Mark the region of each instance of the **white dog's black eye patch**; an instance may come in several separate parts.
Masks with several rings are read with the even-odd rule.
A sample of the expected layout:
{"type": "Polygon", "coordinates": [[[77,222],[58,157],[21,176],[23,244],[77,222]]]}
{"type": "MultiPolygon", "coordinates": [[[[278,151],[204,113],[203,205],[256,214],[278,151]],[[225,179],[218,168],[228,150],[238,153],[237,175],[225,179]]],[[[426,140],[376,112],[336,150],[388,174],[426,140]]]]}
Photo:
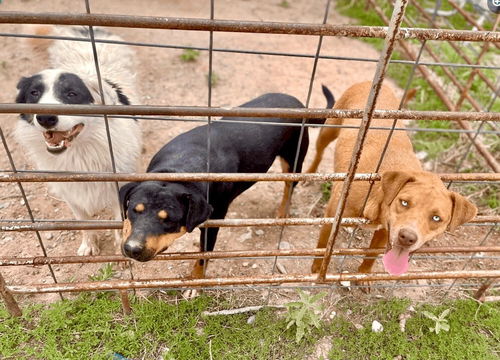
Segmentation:
{"type": "MultiPolygon", "coordinates": [[[[42,80],[42,75],[34,75],[30,77],[22,77],[18,84],[17,83],[17,88],[19,91],[16,98],[16,103],[38,103],[44,92],[46,88],[42,80]]],[[[31,114],[20,114],[20,117],[24,120],[31,122],[33,117],[31,114]]]]}
{"type": "Polygon", "coordinates": [[[69,73],[62,73],[58,78],[55,83],[53,88],[54,96],[60,101],[65,104],[87,104],[94,103],[94,99],[91,94],[89,90],[80,77],[75,74],[69,73]]]}

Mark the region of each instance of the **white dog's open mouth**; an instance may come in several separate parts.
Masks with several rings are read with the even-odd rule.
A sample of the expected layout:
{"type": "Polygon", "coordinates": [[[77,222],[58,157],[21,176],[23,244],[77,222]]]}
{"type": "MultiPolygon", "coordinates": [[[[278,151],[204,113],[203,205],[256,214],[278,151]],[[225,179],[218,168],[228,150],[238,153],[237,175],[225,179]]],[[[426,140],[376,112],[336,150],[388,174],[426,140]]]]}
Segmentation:
{"type": "Polygon", "coordinates": [[[47,147],[47,150],[52,153],[60,153],[67,149],[67,147],[71,146],[72,142],[82,130],[85,125],[81,123],[74,126],[71,130],[65,131],[46,131],[43,133],[47,147]]]}

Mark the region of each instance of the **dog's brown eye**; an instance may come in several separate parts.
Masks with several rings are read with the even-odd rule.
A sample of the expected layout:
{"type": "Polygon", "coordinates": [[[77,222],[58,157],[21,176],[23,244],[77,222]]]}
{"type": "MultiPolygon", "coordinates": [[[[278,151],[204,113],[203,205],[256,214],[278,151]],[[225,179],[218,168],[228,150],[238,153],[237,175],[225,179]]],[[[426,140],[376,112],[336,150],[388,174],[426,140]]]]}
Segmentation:
{"type": "Polygon", "coordinates": [[[39,96],[39,91],[37,90],[33,90],[29,93],[33,96],[39,96]]]}
{"type": "Polygon", "coordinates": [[[402,200],[400,201],[402,206],[404,207],[408,207],[408,202],[406,200],[402,200]]]}
{"type": "Polygon", "coordinates": [[[68,98],[69,97],[73,97],[77,96],[77,93],[72,91],[71,91],[67,93],[68,98]]]}
{"type": "Polygon", "coordinates": [[[440,222],[441,220],[442,219],[438,216],[436,215],[435,214],[432,218],[433,221],[436,222],[440,222]]]}

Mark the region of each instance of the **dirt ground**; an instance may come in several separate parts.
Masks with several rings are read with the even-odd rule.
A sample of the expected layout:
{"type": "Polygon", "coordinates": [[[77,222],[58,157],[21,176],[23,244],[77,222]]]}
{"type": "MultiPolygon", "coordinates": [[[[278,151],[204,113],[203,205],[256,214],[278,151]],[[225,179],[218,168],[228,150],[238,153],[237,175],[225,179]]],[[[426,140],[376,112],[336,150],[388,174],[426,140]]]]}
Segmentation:
{"type": "MultiPolygon", "coordinates": [[[[212,106],[235,106],[266,92],[284,92],[295,96],[305,103],[313,64],[313,59],[225,53],[216,53],[213,58],[213,69],[218,79],[212,94],[212,106]]],[[[184,62],[179,58],[182,50],[136,47],[138,91],[141,104],[162,105],[207,105],[208,53],[203,51],[196,62],[184,62]]],[[[214,17],[221,19],[321,23],[324,15],[324,1],[293,0],[288,8],[280,6],[281,0],[217,0],[214,17]]],[[[276,249],[281,238],[281,248],[310,248],[315,247],[319,226],[281,228],[275,227],[249,228],[225,228],[220,231],[216,250],[276,249]]],[[[105,13],[200,18],[209,18],[209,1],[150,0],[146,1],[110,0],[90,2],[93,13],[105,13]]],[[[214,33],[214,48],[221,48],[315,54],[318,37],[258,34],[214,33]]],[[[320,84],[326,84],[337,97],[354,82],[373,79],[375,67],[373,63],[330,60],[319,60],[310,106],[320,108],[326,106],[320,84]]],[[[29,53],[18,39],[1,37],[0,76],[1,84],[0,103],[14,102],[18,78],[43,70],[47,65],[29,53]]],[[[234,201],[227,218],[273,218],[281,196],[283,184],[275,182],[262,182],[254,186],[234,201]]],[[[129,41],[208,47],[208,32],[116,28],[111,30],[129,41]]],[[[141,170],[145,169],[151,156],[164,144],[177,135],[197,125],[189,122],[142,121],[144,141],[141,170]]],[[[41,219],[72,219],[72,214],[66,204],[48,196],[46,184],[24,184],[35,217],[41,219]]],[[[238,260],[217,260],[210,262],[207,275],[211,277],[247,276],[272,273],[273,260],[242,259],[238,260]]],[[[7,0],[0,5],[0,11],[67,12],[85,12],[85,3],[72,0],[7,0]]],[[[31,257],[43,255],[34,233],[5,232],[0,234],[1,256],[31,257]]],[[[181,277],[190,273],[192,261],[133,263],[133,270],[135,279],[181,277]]],[[[323,207],[319,183],[308,187],[298,186],[293,198],[291,217],[320,217],[323,207]]],[[[328,37],[323,40],[322,54],[356,57],[378,58],[378,52],[365,43],[354,39],[328,37]]],[[[76,255],[82,235],[75,231],[41,232],[49,256],[76,255]]],[[[28,215],[16,184],[0,183],[0,219],[28,219],[28,215]]],[[[425,270],[480,269],[489,265],[480,261],[467,265],[468,259],[447,256],[412,260],[412,270],[425,270]]],[[[37,267],[5,267],[0,269],[8,284],[52,283],[47,266],[37,267]]],[[[432,242],[433,246],[477,244],[484,237],[487,228],[467,226],[432,242]]],[[[12,134],[17,115],[0,115],[0,121],[17,168],[26,169],[32,165],[15,141],[12,134]]],[[[102,265],[54,265],[55,273],[59,282],[84,281],[102,265]]],[[[386,294],[424,299],[434,290],[432,286],[377,289],[370,296],[386,294]]],[[[168,251],[196,251],[199,234],[198,229],[178,240],[168,251]]],[[[311,259],[279,259],[288,273],[308,274],[311,259]]],[[[115,254],[111,231],[102,231],[102,254],[115,254]]],[[[338,15],[332,5],[328,19],[330,24],[344,24],[350,21],[338,15]]],[[[368,245],[368,234],[360,231],[354,238],[353,246],[364,247],[368,245]]],[[[328,151],[319,171],[326,172],[332,168],[332,152],[328,151]]],[[[3,146],[0,150],[0,168],[4,171],[11,169],[3,146]]],[[[0,25],[0,32],[23,32],[19,25],[0,25]]],[[[346,261],[344,270],[355,271],[359,259],[346,261]]],[[[36,301],[56,299],[57,295],[39,295],[31,297],[36,301]]],[[[437,282],[420,280],[405,284],[431,285],[437,282]]],[[[118,271],[116,277],[129,278],[128,271],[118,271]]],[[[305,166],[311,161],[314,147],[310,147],[305,166]]],[[[314,129],[310,131],[313,144],[319,130],[314,129]]],[[[279,173],[280,167],[277,161],[270,171],[279,173]]],[[[381,265],[378,261],[374,270],[381,271],[381,265]]],[[[342,238],[346,239],[348,232],[343,230],[342,238]]],[[[339,240],[338,247],[347,245],[339,240]]]]}

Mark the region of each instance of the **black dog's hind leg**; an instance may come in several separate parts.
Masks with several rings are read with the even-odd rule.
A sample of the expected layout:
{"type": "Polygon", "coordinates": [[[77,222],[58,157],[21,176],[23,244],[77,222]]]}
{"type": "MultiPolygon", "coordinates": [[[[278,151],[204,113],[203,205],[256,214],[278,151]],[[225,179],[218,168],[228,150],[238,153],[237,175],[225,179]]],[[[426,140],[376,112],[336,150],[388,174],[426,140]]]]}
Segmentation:
{"type": "MultiPolygon", "coordinates": [[[[213,251],[216,242],[219,229],[217,226],[212,228],[200,228],[201,233],[200,236],[200,252],[209,251],[213,251]]],[[[200,259],[196,261],[190,277],[194,278],[204,278],[205,269],[208,263],[208,259],[200,259]]],[[[209,219],[224,219],[228,209],[229,204],[224,206],[214,206],[214,209],[209,219]]]]}
{"type": "MultiPolygon", "coordinates": [[[[288,173],[292,172],[295,161],[298,144],[298,134],[295,141],[290,141],[280,154],[280,158],[282,170],[283,173],[288,173]]],[[[297,184],[297,182],[285,182],[283,197],[279,209],[278,207],[277,216],[279,218],[284,218],[288,216],[292,193],[294,188],[297,184]]],[[[307,150],[309,142],[307,129],[305,128],[300,146],[295,173],[301,173],[303,162],[307,153],[307,150]]]]}

